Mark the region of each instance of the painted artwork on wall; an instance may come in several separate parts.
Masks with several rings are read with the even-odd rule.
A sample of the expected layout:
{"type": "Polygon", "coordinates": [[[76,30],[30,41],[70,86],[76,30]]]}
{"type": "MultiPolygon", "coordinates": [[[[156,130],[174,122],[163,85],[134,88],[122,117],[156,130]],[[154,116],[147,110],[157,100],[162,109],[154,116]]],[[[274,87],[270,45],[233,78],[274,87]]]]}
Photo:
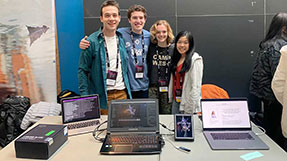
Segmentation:
{"type": "Polygon", "coordinates": [[[21,95],[29,97],[32,103],[36,103],[40,101],[52,102],[56,102],[57,89],[56,88],[56,68],[55,29],[55,19],[54,0],[1,0],[0,3],[0,78],[0,101],[7,97],[9,95],[21,95]]]}

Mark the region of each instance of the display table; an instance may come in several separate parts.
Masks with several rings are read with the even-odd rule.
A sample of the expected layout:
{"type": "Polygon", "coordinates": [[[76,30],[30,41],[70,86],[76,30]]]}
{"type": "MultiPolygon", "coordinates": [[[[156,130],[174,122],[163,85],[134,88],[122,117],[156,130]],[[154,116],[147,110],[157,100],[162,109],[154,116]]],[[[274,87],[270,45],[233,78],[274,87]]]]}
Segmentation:
{"type": "MultiPolygon", "coordinates": [[[[160,128],[160,132],[164,136],[165,144],[160,155],[102,155],[99,153],[102,143],[95,140],[91,133],[69,137],[67,142],[48,160],[55,161],[90,161],[94,160],[105,161],[129,161],[127,160],[136,161],[159,161],[157,160],[166,161],[213,161],[244,161],[240,156],[248,153],[258,151],[256,150],[225,150],[215,151],[210,148],[202,132],[202,125],[200,120],[195,115],[195,129],[195,138],[194,142],[182,141],[174,141],[173,135],[171,135],[169,131],[161,127],[160,128]],[[180,151],[174,148],[170,142],[177,146],[183,146],[192,150],[189,153],[180,151]]],[[[265,156],[258,158],[252,160],[254,161],[287,161],[287,153],[271,140],[267,135],[264,134],[259,137],[270,147],[270,150],[257,150],[265,156]]],[[[19,160],[27,161],[27,159],[16,158],[14,146],[14,141],[0,151],[0,161],[21,161],[19,160]]],[[[37,124],[62,124],[61,116],[49,116],[40,120],[37,124]]],[[[173,115],[160,115],[160,122],[173,129],[173,115]]],[[[257,127],[253,127],[254,132],[257,133],[262,132],[257,127]]],[[[105,121],[107,117],[103,115],[101,121],[105,121]]],[[[102,137],[106,136],[104,132],[101,136],[102,137]]],[[[105,128],[106,124],[102,127],[105,128]]]]}

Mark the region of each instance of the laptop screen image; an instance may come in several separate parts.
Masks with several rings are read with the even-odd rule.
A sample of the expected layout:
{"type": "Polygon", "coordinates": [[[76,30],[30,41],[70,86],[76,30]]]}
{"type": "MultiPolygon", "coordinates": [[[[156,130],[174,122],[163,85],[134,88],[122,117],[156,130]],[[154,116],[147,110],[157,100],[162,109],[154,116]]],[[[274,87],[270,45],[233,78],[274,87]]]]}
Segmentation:
{"type": "Polygon", "coordinates": [[[109,122],[108,131],[145,131],[147,132],[158,131],[158,113],[157,100],[144,100],[136,99],[138,100],[133,99],[135,100],[122,100],[112,101],[110,102],[109,117],[109,122]]]}
{"type": "Polygon", "coordinates": [[[73,122],[100,118],[99,103],[99,96],[97,95],[93,95],[91,96],[87,96],[79,97],[69,98],[62,100],[63,123],[68,123],[73,122]]]}
{"type": "Polygon", "coordinates": [[[203,128],[206,129],[219,129],[224,128],[228,129],[237,128],[235,129],[242,128],[251,128],[250,120],[249,116],[248,105],[247,99],[234,99],[236,100],[228,99],[222,99],[214,100],[216,99],[212,100],[203,100],[201,101],[202,109],[202,116],[203,128]]]}

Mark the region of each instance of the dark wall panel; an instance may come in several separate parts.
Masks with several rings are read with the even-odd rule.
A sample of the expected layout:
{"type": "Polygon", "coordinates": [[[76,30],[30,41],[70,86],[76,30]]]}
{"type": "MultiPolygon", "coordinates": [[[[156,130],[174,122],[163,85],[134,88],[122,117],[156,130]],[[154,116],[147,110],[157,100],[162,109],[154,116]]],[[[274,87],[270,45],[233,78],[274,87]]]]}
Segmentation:
{"type": "Polygon", "coordinates": [[[180,15],[200,15],[221,14],[262,14],[263,12],[263,4],[264,6],[263,0],[256,0],[256,2],[253,0],[201,0],[177,0],[178,3],[177,8],[177,14],[180,15]]]}
{"type": "MultiPolygon", "coordinates": [[[[147,1],[141,0],[118,0],[116,1],[120,4],[121,12],[123,18],[127,16],[127,11],[130,6],[134,4],[144,5],[147,10],[148,16],[154,17],[163,16],[174,16],[175,14],[175,0],[158,0],[154,1],[146,0],[147,1]]],[[[100,7],[103,1],[105,0],[84,0],[84,17],[99,17],[100,15],[100,7]]]]}
{"type": "Polygon", "coordinates": [[[105,1],[103,0],[83,0],[84,12],[84,17],[99,17],[100,15],[100,8],[101,4],[105,1]]]}
{"type": "Polygon", "coordinates": [[[85,24],[89,24],[90,25],[85,25],[84,27],[85,31],[85,35],[89,35],[96,31],[101,27],[102,23],[101,23],[99,18],[84,18],[84,22],[85,24]]]}
{"type": "Polygon", "coordinates": [[[253,55],[257,50],[258,42],[262,39],[263,31],[263,20],[263,16],[244,16],[240,17],[236,16],[237,17],[200,17],[178,18],[178,23],[181,24],[178,28],[179,30],[188,30],[193,32],[196,45],[196,50],[204,59],[204,76],[203,83],[209,83],[216,84],[227,90],[230,95],[234,97],[243,96],[247,96],[249,92],[248,90],[249,82],[253,61],[253,55]]]}
{"type": "Polygon", "coordinates": [[[287,12],[287,1],[285,0],[266,0],[266,10],[267,14],[271,13],[286,12],[287,12]]]}
{"type": "MultiPolygon", "coordinates": [[[[84,21],[85,24],[89,24],[90,25],[85,25],[85,34],[88,35],[89,35],[98,30],[102,25],[99,18],[85,18],[84,21]]],[[[172,17],[149,17],[146,22],[146,24],[144,28],[149,31],[151,26],[158,20],[161,19],[167,20],[170,24],[173,31],[175,31],[176,25],[175,21],[176,17],[174,16],[172,17]]],[[[130,26],[127,18],[121,18],[121,21],[119,27],[128,27],[130,26]]]]}

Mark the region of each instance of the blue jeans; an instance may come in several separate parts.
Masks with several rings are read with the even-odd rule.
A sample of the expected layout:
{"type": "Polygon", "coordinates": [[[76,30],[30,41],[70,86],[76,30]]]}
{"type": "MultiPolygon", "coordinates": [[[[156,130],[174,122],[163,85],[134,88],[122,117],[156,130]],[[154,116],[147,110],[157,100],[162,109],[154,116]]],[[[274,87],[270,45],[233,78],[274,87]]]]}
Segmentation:
{"type": "Polygon", "coordinates": [[[184,113],[179,111],[180,103],[179,103],[174,100],[172,102],[172,114],[177,114],[184,113]]]}

